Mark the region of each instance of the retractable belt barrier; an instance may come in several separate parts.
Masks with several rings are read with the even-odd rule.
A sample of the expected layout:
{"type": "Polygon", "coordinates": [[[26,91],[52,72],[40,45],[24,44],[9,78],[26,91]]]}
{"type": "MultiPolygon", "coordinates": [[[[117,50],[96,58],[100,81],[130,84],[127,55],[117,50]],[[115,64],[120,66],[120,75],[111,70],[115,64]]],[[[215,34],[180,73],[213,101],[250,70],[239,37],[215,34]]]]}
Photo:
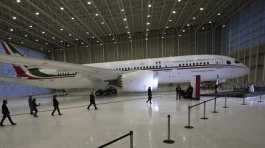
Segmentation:
{"type": "Polygon", "coordinates": [[[103,148],[116,142],[122,139],[128,137],[126,136],[130,136],[130,148],[133,148],[133,131],[130,131],[130,132],[124,135],[109,142],[98,147],[99,148],[103,148]]]}

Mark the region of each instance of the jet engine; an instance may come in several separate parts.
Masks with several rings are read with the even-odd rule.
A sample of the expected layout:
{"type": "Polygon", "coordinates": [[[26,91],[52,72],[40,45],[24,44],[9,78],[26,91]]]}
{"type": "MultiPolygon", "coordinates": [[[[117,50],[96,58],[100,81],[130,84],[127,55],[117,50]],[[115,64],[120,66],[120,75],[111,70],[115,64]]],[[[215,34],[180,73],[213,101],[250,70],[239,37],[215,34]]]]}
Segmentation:
{"type": "Polygon", "coordinates": [[[151,87],[153,91],[154,90],[157,89],[158,85],[158,76],[157,72],[149,71],[133,71],[135,72],[131,72],[123,74],[122,75],[120,78],[121,80],[122,89],[123,91],[132,92],[142,92],[147,91],[148,87],[151,87]]]}

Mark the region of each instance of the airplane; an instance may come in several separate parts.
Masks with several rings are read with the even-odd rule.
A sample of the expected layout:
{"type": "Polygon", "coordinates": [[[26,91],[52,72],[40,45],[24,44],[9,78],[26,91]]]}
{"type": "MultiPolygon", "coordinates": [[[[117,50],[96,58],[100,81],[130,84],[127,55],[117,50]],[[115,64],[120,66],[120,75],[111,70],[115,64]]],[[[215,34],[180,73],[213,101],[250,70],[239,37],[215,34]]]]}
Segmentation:
{"type": "Polygon", "coordinates": [[[6,81],[59,90],[65,90],[79,88],[98,90],[105,90],[112,86],[120,91],[131,92],[145,92],[149,86],[153,90],[157,89],[159,84],[176,83],[182,83],[191,82],[191,79],[196,75],[200,75],[201,79],[201,82],[208,81],[226,80],[240,77],[249,74],[249,68],[235,59],[230,57],[218,55],[193,55],[170,57],[155,58],[131,60],[100,63],[86,64],[76,64],[56,61],[39,59],[24,57],[18,49],[12,44],[2,41],[1,44],[6,54],[0,54],[0,62],[12,64],[12,65],[16,72],[16,77],[4,76],[0,76],[0,81],[6,81]]]}

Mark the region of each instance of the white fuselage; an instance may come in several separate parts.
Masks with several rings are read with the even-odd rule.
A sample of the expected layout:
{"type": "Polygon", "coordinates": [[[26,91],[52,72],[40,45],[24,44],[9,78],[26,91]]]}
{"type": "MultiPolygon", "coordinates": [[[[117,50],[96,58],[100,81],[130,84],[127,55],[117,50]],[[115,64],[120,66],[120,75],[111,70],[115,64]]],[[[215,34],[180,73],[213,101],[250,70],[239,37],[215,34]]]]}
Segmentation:
{"type": "MultiPolygon", "coordinates": [[[[189,56],[185,56],[171,57],[159,58],[145,59],[135,60],[121,61],[101,63],[88,64],[84,64],[85,66],[96,67],[100,68],[111,69],[115,72],[121,74],[125,74],[131,72],[148,70],[149,71],[153,71],[158,75],[158,84],[175,83],[180,83],[191,82],[194,76],[199,75],[201,76],[201,81],[215,81],[219,79],[222,80],[235,78],[243,76],[249,73],[249,68],[243,64],[238,62],[233,58],[224,56],[212,55],[193,55],[189,56]]],[[[35,86],[56,89],[89,88],[99,89],[103,89],[108,86],[108,82],[101,80],[88,78],[88,76],[85,76],[78,73],[75,77],[64,77],[53,79],[31,80],[25,82],[22,77],[20,83],[27,84],[35,86]]],[[[47,74],[52,72],[47,70],[47,74]]],[[[15,81],[19,83],[20,79],[15,81]]],[[[42,71],[45,72],[45,70],[42,71]]]]}

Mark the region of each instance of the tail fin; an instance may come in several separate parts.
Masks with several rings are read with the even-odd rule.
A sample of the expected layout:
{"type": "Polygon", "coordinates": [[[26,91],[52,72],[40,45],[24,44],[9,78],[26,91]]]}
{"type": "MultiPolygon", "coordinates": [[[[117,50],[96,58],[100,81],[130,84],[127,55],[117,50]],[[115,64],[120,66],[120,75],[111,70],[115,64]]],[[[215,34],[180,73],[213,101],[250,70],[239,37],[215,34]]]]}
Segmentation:
{"type": "MultiPolygon", "coordinates": [[[[1,42],[2,47],[3,47],[6,54],[11,55],[22,56],[24,55],[20,53],[15,47],[10,44],[6,42],[1,42]]],[[[12,64],[12,65],[16,72],[17,77],[28,77],[27,73],[26,75],[27,68],[23,65],[16,65],[12,64]]]]}

